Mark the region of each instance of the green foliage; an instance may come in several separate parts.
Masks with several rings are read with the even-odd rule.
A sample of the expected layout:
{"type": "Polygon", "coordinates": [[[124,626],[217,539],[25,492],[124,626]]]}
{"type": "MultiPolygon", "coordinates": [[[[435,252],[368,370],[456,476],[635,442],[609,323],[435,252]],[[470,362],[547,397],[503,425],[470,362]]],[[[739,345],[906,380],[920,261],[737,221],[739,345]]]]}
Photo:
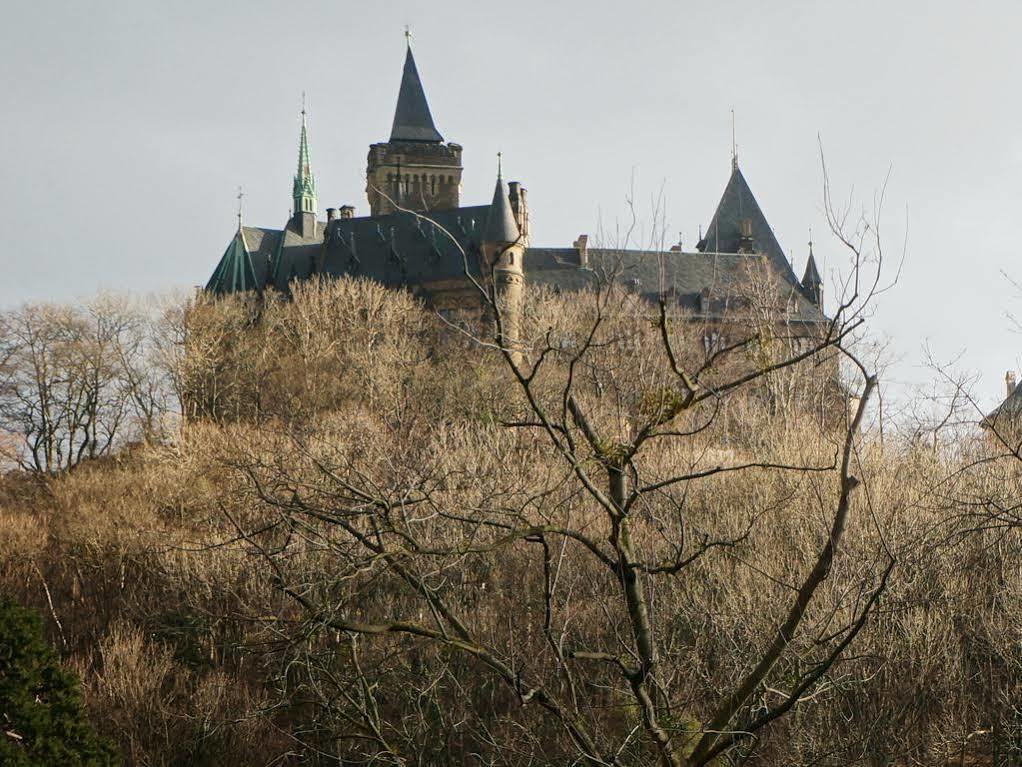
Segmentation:
{"type": "Polygon", "coordinates": [[[99,767],[118,763],[113,747],[97,735],[87,719],[76,679],[61,667],[56,654],[44,638],[40,618],[32,611],[21,607],[0,594],[0,764],[16,767],[51,767],[55,765],[70,767],[99,767]]]}

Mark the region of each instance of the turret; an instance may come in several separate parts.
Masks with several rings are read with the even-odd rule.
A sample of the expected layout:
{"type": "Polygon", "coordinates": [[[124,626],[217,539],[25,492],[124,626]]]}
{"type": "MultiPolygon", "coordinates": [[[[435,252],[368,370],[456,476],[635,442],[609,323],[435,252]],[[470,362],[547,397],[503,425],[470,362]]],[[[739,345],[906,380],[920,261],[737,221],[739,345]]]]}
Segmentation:
{"type": "Polygon", "coordinates": [[[308,141],[307,122],[306,110],[303,105],[302,114],[302,122],[297,170],[293,185],[293,206],[292,227],[303,239],[310,239],[316,237],[316,222],[317,200],[315,178],[311,171],[308,141]]]}
{"type": "Polygon", "coordinates": [[[367,193],[371,216],[386,215],[399,208],[421,212],[459,207],[462,170],[461,160],[462,146],[452,143],[445,143],[433,120],[409,41],[389,142],[370,145],[367,163],[367,193]]]}
{"type": "Polygon", "coordinates": [[[482,253],[484,261],[484,274],[492,274],[493,283],[500,317],[500,342],[502,346],[515,350],[513,354],[518,355],[517,347],[520,339],[524,278],[524,263],[525,241],[512,205],[511,195],[502,178],[501,170],[498,164],[498,175],[482,239],[482,253]]]}
{"type": "Polygon", "coordinates": [[[810,242],[809,254],[804,275],[801,281],[802,291],[810,301],[816,306],[822,308],[823,300],[823,284],[817,268],[812,248],[812,242],[810,242]]]}

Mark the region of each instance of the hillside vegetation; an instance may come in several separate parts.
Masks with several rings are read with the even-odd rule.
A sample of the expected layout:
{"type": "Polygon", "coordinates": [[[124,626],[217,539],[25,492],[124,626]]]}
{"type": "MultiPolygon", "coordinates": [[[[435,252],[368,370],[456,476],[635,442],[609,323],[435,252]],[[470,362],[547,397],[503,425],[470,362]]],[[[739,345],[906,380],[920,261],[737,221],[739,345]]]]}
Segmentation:
{"type": "Polygon", "coordinates": [[[579,296],[529,295],[523,356],[485,342],[489,321],[438,317],[412,297],[357,280],[299,287],[293,299],[194,301],[152,316],[107,299],[85,308],[28,307],[5,316],[1,407],[11,468],[0,480],[0,592],[43,614],[49,639],[79,679],[94,727],[133,765],[696,765],[935,765],[1022,760],[1022,554],[1018,454],[964,431],[952,441],[884,438],[867,407],[874,380],[848,341],[857,321],[852,305],[812,350],[779,333],[769,312],[731,332],[729,349],[708,348],[697,325],[610,288],[579,296]],[[836,408],[833,376],[837,356],[851,363],[863,404],[836,408]]]}

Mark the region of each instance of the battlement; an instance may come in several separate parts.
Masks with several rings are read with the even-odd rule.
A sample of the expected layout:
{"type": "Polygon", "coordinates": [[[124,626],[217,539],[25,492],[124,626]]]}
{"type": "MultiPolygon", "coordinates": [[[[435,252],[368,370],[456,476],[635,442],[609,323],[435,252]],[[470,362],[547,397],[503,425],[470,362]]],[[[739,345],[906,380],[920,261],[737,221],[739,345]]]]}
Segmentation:
{"type": "Polygon", "coordinates": [[[460,191],[462,175],[462,146],[454,144],[402,141],[374,144],[370,146],[367,161],[367,196],[372,216],[384,215],[394,212],[398,207],[424,212],[430,210],[457,208],[460,204],[460,191]]]}

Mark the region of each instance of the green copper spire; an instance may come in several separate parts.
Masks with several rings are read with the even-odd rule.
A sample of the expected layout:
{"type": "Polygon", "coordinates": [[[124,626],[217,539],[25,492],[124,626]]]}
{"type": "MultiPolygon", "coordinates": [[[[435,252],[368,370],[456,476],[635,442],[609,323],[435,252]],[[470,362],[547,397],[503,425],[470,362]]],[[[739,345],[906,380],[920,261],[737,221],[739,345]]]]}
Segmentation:
{"type": "Polygon", "coordinates": [[[303,213],[310,213],[315,214],[317,209],[317,200],[315,179],[311,170],[308,142],[307,119],[303,96],[302,122],[297,172],[294,178],[293,191],[294,211],[296,215],[303,213]]]}
{"type": "Polygon", "coordinates": [[[206,286],[206,291],[218,295],[250,291],[260,291],[260,286],[256,278],[253,261],[245,239],[244,231],[240,224],[239,214],[239,227],[206,286]]]}

